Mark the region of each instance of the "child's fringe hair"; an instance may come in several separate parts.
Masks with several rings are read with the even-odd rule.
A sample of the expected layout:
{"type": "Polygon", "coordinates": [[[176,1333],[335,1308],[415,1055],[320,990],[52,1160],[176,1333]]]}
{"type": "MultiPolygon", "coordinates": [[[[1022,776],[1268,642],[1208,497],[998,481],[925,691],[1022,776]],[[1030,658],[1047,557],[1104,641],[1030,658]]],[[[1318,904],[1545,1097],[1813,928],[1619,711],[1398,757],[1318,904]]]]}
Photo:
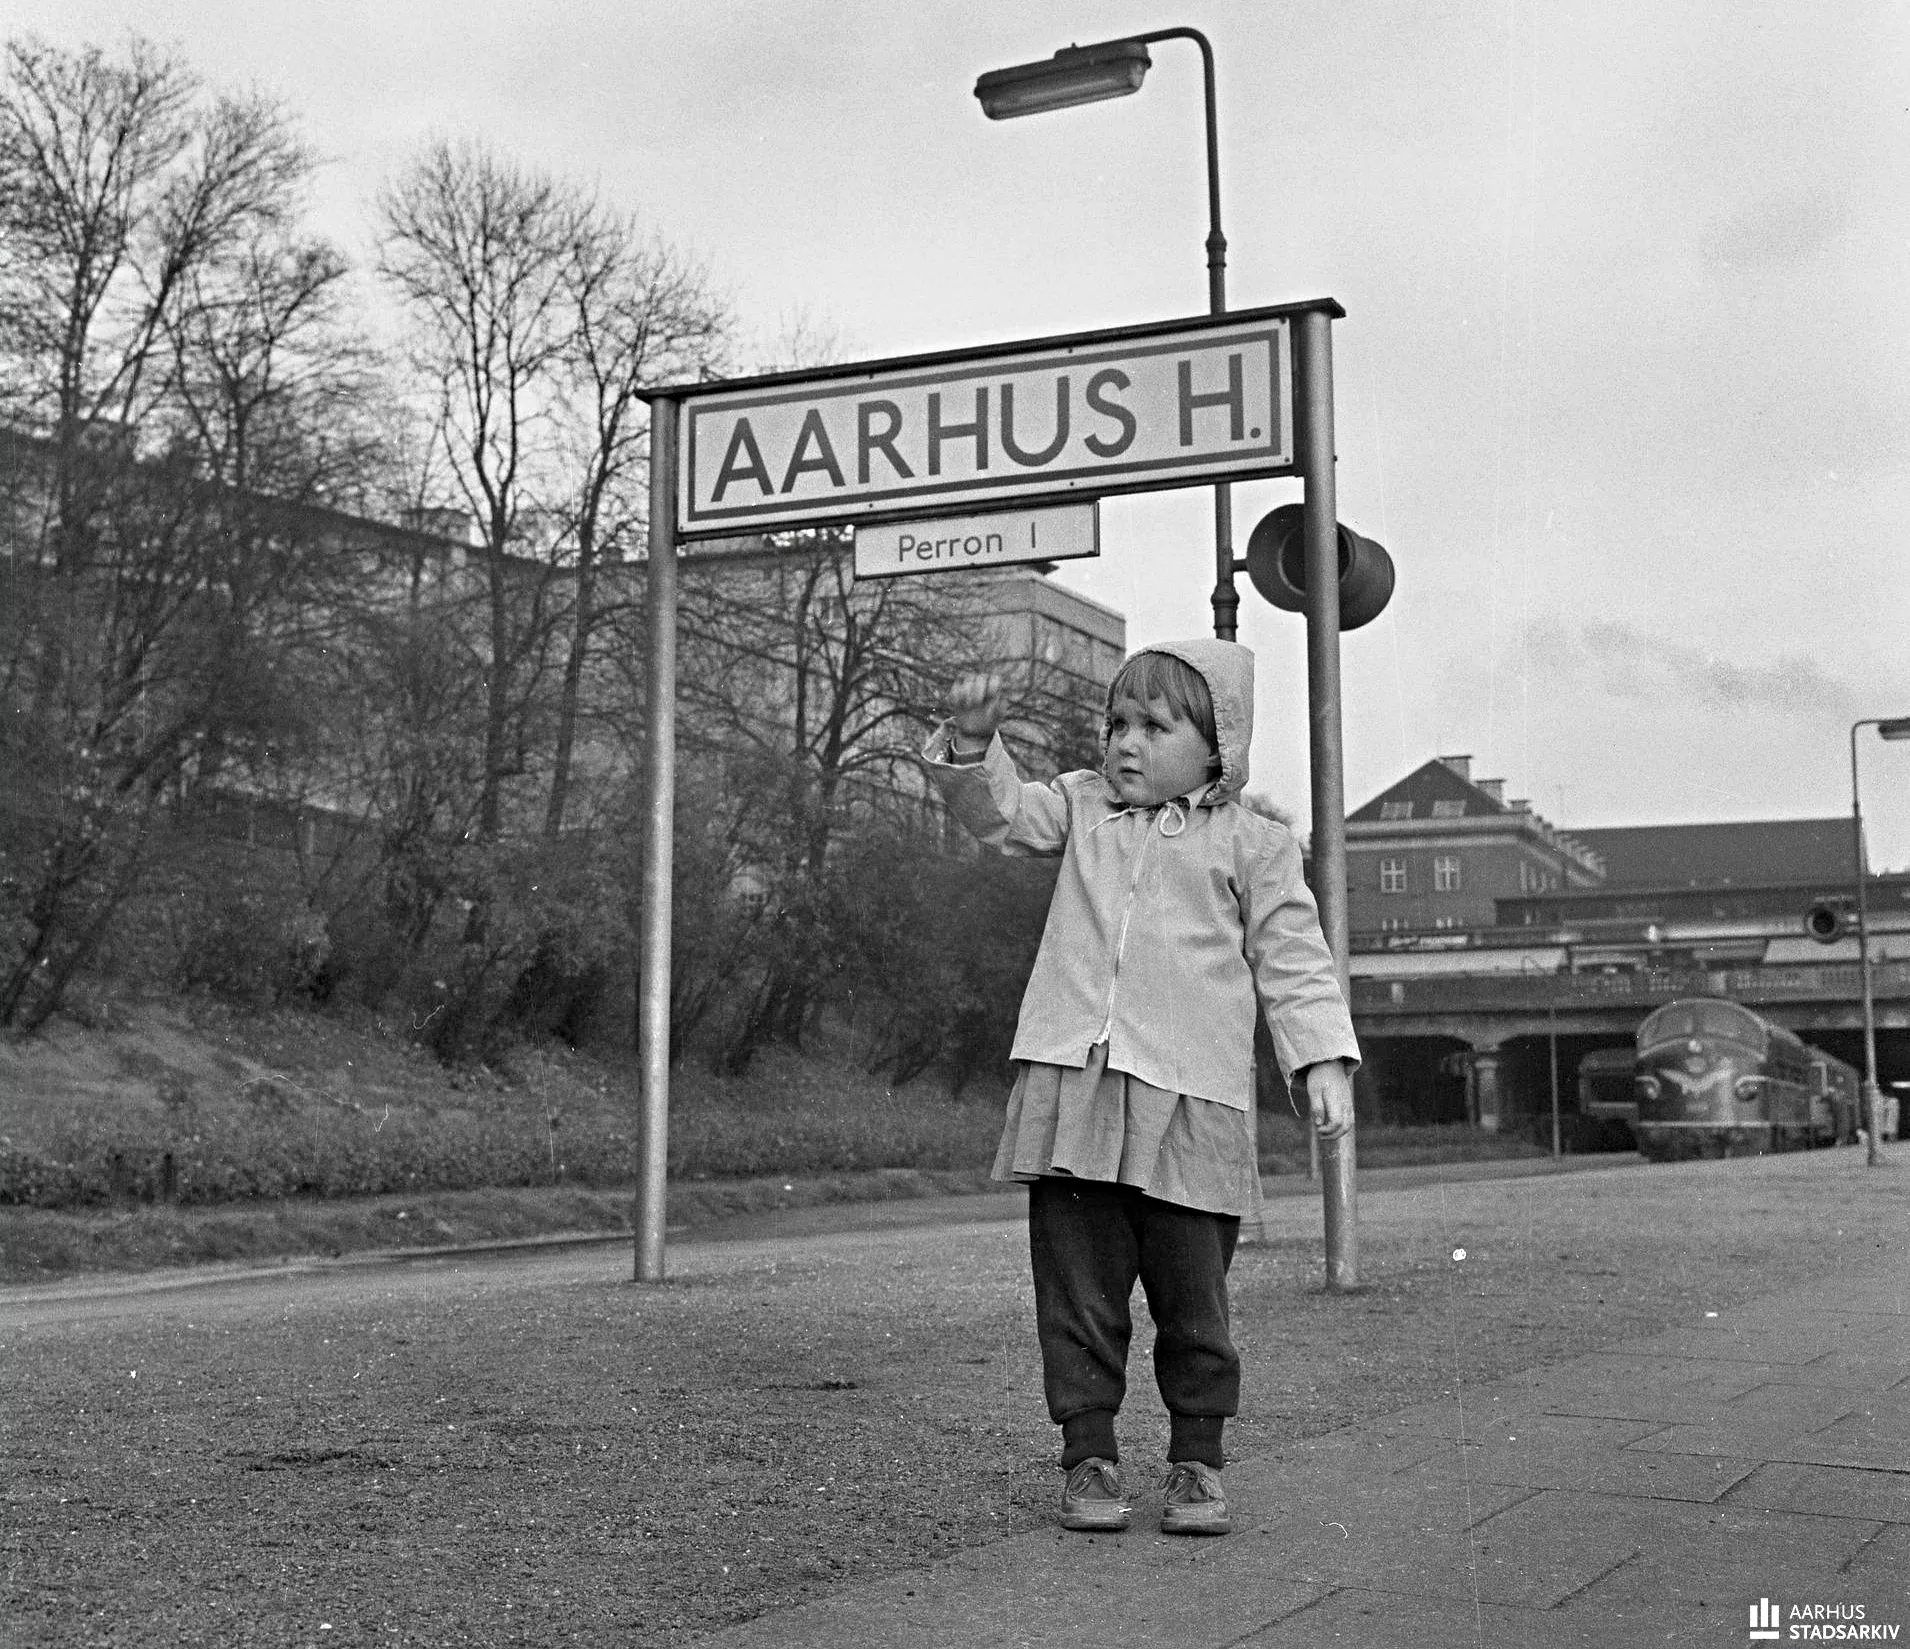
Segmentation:
{"type": "Polygon", "coordinates": [[[1172,654],[1145,650],[1130,657],[1121,667],[1110,685],[1103,731],[1104,744],[1111,731],[1113,701],[1127,695],[1145,704],[1165,701],[1181,719],[1191,722],[1205,737],[1210,747],[1218,751],[1217,729],[1210,691],[1204,678],[1196,669],[1172,654]]]}

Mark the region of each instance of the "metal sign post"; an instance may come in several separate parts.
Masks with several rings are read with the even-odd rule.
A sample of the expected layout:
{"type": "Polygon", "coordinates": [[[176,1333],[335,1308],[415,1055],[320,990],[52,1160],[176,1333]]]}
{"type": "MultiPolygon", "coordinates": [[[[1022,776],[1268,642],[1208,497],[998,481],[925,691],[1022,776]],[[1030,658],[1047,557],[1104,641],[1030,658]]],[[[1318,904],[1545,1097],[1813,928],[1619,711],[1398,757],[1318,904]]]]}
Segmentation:
{"type": "Polygon", "coordinates": [[[646,634],[649,651],[646,674],[645,809],[642,848],[642,900],[639,946],[639,1057],[640,1079],[639,1166],[634,1220],[636,1233],[635,1278],[639,1281],[663,1281],[665,1264],[672,926],[677,600],[678,573],[674,502],[678,404],[670,398],[658,398],[651,405],[646,634]]]}
{"type": "MultiPolygon", "coordinates": [[[[1339,550],[1336,505],[1330,314],[1318,308],[1297,317],[1295,342],[1296,434],[1304,477],[1305,613],[1308,661],[1313,880],[1323,931],[1335,960],[1343,996],[1351,1002],[1339,642],[1340,632],[1339,550]]],[[[1358,1287],[1358,1256],[1355,1131],[1323,1144],[1323,1196],[1328,1290],[1345,1291],[1358,1287]]]]}

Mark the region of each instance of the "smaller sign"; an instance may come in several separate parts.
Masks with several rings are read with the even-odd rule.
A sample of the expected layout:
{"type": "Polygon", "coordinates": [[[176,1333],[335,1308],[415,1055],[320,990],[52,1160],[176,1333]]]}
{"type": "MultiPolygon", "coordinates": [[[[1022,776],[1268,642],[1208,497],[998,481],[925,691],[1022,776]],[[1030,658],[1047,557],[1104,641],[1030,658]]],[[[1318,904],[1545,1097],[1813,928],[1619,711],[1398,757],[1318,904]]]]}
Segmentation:
{"type": "Polygon", "coordinates": [[[856,578],[876,578],[1098,556],[1098,502],[1047,508],[999,512],[902,524],[860,525],[855,529],[854,550],[856,578]]]}

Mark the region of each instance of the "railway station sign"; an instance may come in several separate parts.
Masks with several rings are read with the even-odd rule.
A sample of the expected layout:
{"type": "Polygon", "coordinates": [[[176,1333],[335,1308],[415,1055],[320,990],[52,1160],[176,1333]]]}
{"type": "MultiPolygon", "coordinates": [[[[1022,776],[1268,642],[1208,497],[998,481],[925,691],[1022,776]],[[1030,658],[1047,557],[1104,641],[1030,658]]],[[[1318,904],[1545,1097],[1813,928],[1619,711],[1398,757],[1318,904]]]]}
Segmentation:
{"type": "Polygon", "coordinates": [[[1099,552],[1098,504],[1090,503],[897,523],[857,525],[854,536],[854,572],[858,580],[1097,556],[1099,552]]]}
{"type": "Polygon", "coordinates": [[[939,516],[1295,472],[1290,311],[1275,308],[720,384],[682,389],[676,525],[681,538],[726,536],[831,523],[931,521],[939,516]]]}

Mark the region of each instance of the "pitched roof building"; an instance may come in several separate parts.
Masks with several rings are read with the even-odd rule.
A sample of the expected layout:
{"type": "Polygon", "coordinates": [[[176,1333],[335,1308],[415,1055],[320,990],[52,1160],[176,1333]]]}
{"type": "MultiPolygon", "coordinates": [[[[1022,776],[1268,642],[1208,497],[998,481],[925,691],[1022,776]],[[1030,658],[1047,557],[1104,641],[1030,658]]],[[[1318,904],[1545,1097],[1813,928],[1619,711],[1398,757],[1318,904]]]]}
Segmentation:
{"type": "Polygon", "coordinates": [[[1595,854],[1533,812],[1527,800],[1506,800],[1501,779],[1473,779],[1470,756],[1450,755],[1430,760],[1347,817],[1349,925],[1358,934],[1485,927],[1495,924],[1498,899],[1553,890],[1600,886],[1604,872],[1595,854]]]}
{"type": "MultiPolygon", "coordinates": [[[[1677,947],[1695,961],[1754,960],[1778,963],[1854,960],[1854,940],[1822,946],[1803,935],[1803,914],[1816,900],[1848,901],[1856,869],[1849,819],[1829,818],[1560,830],[1533,813],[1527,801],[1505,799],[1500,780],[1473,778],[1467,756],[1442,756],[1429,761],[1348,816],[1349,925],[1356,949],[1355,973],[1390,969],[1374,952],[1409,951],[1421,970],[1470,971],[1564,965],[1565,952],[1515,955],[1516,947],[1570,942],[1573,966],[1633,961],[1677,947]]],[[[1910,877],[1871,877],[1871,914],[1884,954],[1910,942],[1897,932],[1910,912],[1910,877]]]]}

